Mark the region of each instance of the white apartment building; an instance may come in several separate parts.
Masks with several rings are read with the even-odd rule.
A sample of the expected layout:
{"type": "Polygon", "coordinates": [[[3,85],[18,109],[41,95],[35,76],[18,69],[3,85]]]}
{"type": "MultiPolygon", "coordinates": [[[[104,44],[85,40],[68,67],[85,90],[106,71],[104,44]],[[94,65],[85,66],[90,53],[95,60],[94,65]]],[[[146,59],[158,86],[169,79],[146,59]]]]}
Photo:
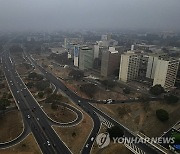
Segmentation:
{"type": "Polygon", "coordinates": [[[175,83],[177,73],[179,64],[179,61],[177,60],[167,60],[159,59],[157,62],[157,64],[155,72],[153,86],[159,84],[166,89],[173,87],[175,83]]]}
{"type": "Polygon", "coordinates": [[[167,56],[167,54],[152,54],[150,55],[149,55],[147,67],[146,77],[150,79],[154,79],[154,77],[156,69],[157,63],[160,58],[163,58],[167,56]]]}
{"type": "Polygon", "coordinates": [[[126,53],[121,55],[120,68],[119,76],[119,80],[124,81],[122,82],[127,82],[137,78],[138,77],[138,73],[139,69],[140,59],[139,55],[132,52],[128,52],[126,53]]]}

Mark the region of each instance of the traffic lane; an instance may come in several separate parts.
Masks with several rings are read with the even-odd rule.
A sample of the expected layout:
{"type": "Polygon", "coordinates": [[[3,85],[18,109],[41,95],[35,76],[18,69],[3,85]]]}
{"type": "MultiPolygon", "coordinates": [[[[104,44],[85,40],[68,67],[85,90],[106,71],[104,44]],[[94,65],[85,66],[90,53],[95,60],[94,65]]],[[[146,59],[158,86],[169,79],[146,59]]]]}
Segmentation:
{"type": "MultiPolygon", "coordinates": [[[[32,112],[26,112],[26,114],[33,116],[31,113],[32,112]]],[[[15,82],[16,82],[16,81],[15,80],[15,82]]],[[[14,85],[14,87],[15,87],[15,86],[14,85]]],[[[19,88],[19,90],[20,90],[20,89],[19,88]]],[[[16,93],[16,92],[15,91],[15,93],[16,93]]],[[[42,136],[41,137],[42,139],[42,136]]],[[[38,141],[38,138],[37,139],[38,141]]],[[[51,150],[51,152],[52,152],[52,151],[51,150]]]]}

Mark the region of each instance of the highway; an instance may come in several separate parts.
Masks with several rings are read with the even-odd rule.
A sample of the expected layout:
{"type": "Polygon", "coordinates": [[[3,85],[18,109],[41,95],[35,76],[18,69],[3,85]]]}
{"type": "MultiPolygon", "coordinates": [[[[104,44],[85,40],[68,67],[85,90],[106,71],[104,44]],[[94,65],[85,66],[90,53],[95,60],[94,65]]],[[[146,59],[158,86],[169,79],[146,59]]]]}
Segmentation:
{"type": "MultiPolygon", "coordinates": [[[[37,67],[45,76],[48,80],[49,80],[64,93],[72,100],[78,105],[86,112],[90,115],[93,120],[94,124],[94,126],[82,150],[82,153],[85,154],[90,153],[92,145],[93,145],[93,141],[91,141],[92,137],[95,138],[96,138],[97,135],[100,128],[100,121],[97,115],[98,114],[102,116],[102,117],[106,119],[113,124],[118,126],[123,130],[126,137],[137,137],[137,135],[135,134],[127,128],[103,112],[98,109],[90,103],[85,99],[82,98],[77,95],[69,89],[56,77],[39,65],[37,63],[30,55],[28,55],[29,59],[33,65],[37,67]]],[[[146,153],[150,154],[163,153],[151,145],[147,144],[137,143],[139,144],[136,144],[137,147],[142,150],[146,153]]]]}
{"type": "Polygon", "coordinates": [[[5,75],[6,78],[13,95],[16,101],[17,105],[19,109],[22,113],[23,117],[26,122],[25,123],[31,130],[37,142],[41,149],[42,153],[47,154],[53,153],[62,154],[68,153],[67,154],[71,153],[71,152],[65,144],[60,139],[52,128],[48,121],[47,117],[40,107],[23,82],[18,74],[15,70],[15,66],[7,51],[6,53],[3,54],[2,59],[3,67],[5,75]]]}

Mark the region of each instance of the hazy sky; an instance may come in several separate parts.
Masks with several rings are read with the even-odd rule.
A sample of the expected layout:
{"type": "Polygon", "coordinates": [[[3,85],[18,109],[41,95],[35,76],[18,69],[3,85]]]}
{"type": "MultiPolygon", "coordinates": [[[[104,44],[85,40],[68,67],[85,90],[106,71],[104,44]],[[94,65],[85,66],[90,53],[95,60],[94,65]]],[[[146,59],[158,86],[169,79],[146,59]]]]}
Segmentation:
{"type": "Polygon", "coordinates": [[[49,30],[84,29],[106,28],[109,29],[128,29],[132,30],[136,29],[171,30],[176,30],[180,31],[180,0],[0,0],[0,31],[8,30],[12,31],[41,30],[49,30]]]}

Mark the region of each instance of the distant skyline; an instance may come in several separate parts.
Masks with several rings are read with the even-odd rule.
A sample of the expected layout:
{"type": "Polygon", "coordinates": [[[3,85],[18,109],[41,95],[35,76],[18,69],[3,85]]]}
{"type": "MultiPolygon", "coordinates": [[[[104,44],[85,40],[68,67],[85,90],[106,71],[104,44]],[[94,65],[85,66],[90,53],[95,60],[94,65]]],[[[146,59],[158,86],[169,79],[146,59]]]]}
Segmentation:
{"type": "Polygon", "coordinates": [[[180,10],[179,8],[180,4],[180,0],[158,0],[154,1],[150,0],[0,0],[0,31],[47,31],[70,30],[93,29],[116,29],[137,30],[146,29],[156,31],[180,31],[180,10]]]}

